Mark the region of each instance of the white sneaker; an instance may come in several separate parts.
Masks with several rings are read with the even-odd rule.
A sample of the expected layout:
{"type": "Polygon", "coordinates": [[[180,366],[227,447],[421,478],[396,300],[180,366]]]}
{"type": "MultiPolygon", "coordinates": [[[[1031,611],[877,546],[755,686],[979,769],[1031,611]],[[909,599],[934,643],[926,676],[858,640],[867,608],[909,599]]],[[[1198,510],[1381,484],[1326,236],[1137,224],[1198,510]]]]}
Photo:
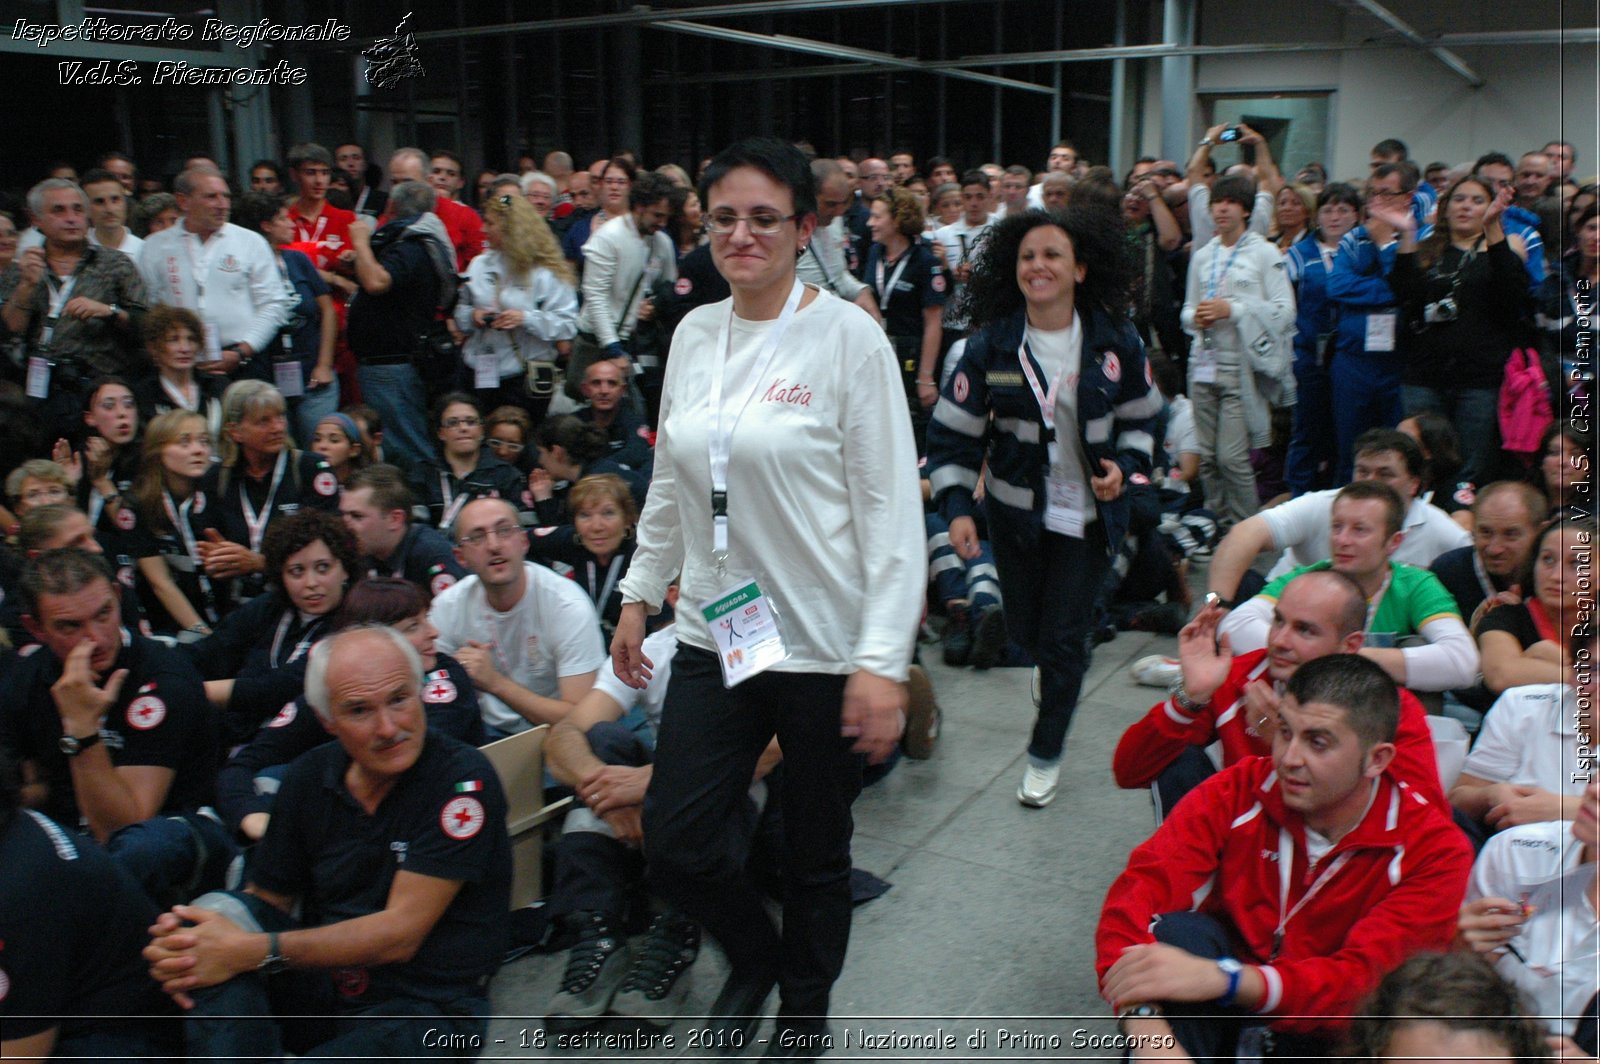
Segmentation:
{"type": "Polygon", "coordinates": [[[1030,762],[1026,769],[1022,782],[1017,793],[1018,800],[1023,805],[1035,808],[1041,808],[1049,804],[1055,796],[1060,772],[1059,764],[1045,768],[1037,768],[1030,762]]]}
{"type": "Polygon", "coordinates": [[[1130,668],[1130,676],[1136,683],[1146,686],[1166,688],[1182,676],[1181,662],[1177,659],[1160,655],[1148,655],[1134,662],[1130,668]]]}

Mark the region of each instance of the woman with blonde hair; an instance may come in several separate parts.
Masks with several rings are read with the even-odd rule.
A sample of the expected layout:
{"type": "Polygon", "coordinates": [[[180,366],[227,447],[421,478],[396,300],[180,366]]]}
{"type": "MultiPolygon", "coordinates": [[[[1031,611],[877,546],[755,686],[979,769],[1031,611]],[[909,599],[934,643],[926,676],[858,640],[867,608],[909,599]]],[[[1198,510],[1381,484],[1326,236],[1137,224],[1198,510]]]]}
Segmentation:
{"type": "Polygon", "coordinates": [[[468,335],[464,348],[462,389],[473,392],[484,408],[510,404],[526,409],[535,422],[543,417],[556,387],[554,342],[573,339],[577,334],[578,306],[574,275],[547,223],[523,197],[508,194],[491,196],[484,206],[484,233],[490,248],[470,263],[455,314],[456,325],[468,335]]]}
{"type": "Polygon", "coordinates": [[[207,635],[218,618],[212,586],[202,567],[198,546],[205,526],[206,501],[196,486],[212,464],[212,439],[205,414],[176,408],[157,415],[145,428],[140,468],[131,494],[136,522],[130,536],[130,554],[136,559],[140,595],[154,632],[165,635],[191,634],[188,638],[207,635]]]}
{"type": "Polygon", "coordinates": [[[1311,233],[1317,214],[1317,197],[1304,184],[1288,183],[1278,190],[1274,201],[1273,240],[1281,252],[1286,252],[1295,244],[1311,233]]]}
{"type": "Polygon", "coordinates": [[[929,411],[938,399],[939,360],[942,337],[942,309],[950,292],[941,254],[931,249],[923,239],[924,210],[910,190],[892,187],[871,201],[868,226],[872,236],[864,277],[877,301],[903,377],[919,454],[923,452],[923,439],[929,411]]]}

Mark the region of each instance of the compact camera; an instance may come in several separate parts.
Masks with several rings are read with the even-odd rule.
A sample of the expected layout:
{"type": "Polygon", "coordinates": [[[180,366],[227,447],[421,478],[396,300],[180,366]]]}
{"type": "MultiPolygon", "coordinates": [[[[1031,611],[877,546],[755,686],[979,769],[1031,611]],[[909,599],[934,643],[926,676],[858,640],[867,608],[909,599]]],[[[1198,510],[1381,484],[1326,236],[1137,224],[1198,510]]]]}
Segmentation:
{"type": "Polygon", "coordinates": [[[1449,296],[1436,302],[1427,304],[1424,310],[1424,323],[1429,324],[1449,323],[1458,319],[1458,307],[1456,301],[1449,296]]]}

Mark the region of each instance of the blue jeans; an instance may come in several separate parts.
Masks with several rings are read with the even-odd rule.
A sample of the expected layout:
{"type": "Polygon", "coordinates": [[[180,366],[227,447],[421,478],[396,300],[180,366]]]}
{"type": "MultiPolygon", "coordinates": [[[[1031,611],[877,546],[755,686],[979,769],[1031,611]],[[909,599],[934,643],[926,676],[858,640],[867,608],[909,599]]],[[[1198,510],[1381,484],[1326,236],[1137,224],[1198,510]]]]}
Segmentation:
{"type": "MultiPolygon", "coordinates": [[[[1456,479],[1480,485],[1491,471],[1500,443],[1498,423],[1498,394],[1495,389],[1481,388],[1438,389],[1408,384],[1402,386],[1402,396],[1406,417],[1431,410],[1440,413],[1453,423],[1459,436],[1463,463],[1456,479]]],[[[1448,490],[1449,486],[1434,485],[1448,490]]]]}
{"type": "Polygon", "coordinates": [[[107,840],[105,849],[140,885],[158,906],[164,907],[177,902],[186,902],[200,893],[222,887],[229,866],[238,851],[230,834],[216,820],[194,813],[157,816],[122,828],[107,840]]]}
{"type": "MultiPolygon", "coordinates": [[[[338,412],[340,401],[340,389],[337,377],[330,383],[314,390],[308,390],[300,397],[289,400],[295,438],[302,450],[309,450],[311,440],[317,425],[325,416],[338,412]]],[[[305,376],[309,379],[309,371],[305,371],[305,376]]]]}
{"type": "Polygon", "coordinates": [[[408,363],[375,366],[361,365],[357,370],[363,399],[378,411],[383,423],[384,435],[383,442],[386,461],[397,465],[408,475],[436,451],[429,431],[423,383],[415,368],[408,363]]]}

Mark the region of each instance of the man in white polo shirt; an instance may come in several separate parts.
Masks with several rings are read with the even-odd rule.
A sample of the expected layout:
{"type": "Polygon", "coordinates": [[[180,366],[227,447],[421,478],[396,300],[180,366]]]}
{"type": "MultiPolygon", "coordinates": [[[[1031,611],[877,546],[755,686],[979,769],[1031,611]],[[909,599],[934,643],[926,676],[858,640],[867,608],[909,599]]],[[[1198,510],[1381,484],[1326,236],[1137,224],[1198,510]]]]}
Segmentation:
{"type": "MultiPolygon", "coordinates": [[[[185,215],[180,223],[147,238],[137,261],[151,301],[194,310],[205,326],[200,368],[234,377],[270,344],[289,319],[295,300],[278,270],[275,257],[264,236],[228,222],[232,199],[226,179],[213,167],[198,166],[181,172],[173,184],[185,215]]],[[[244,376],[269,377],[266,366],[244,376]]]]}
{"type": "Polygon", "coordinates": [[[599,668],[607,659],[594,606],[577,584],[526,560],[528,544],[515,507],[502,498],[481,498],[466,505],[457,518],[457,560],[473,574],[443,591],[433,602],[429,618],[439,632],[437,647],[456,658],[467,670],[477,689],[485,724],[494,738],[521,732],[534,725],[562,720],[593,685],[599,668]]]}

